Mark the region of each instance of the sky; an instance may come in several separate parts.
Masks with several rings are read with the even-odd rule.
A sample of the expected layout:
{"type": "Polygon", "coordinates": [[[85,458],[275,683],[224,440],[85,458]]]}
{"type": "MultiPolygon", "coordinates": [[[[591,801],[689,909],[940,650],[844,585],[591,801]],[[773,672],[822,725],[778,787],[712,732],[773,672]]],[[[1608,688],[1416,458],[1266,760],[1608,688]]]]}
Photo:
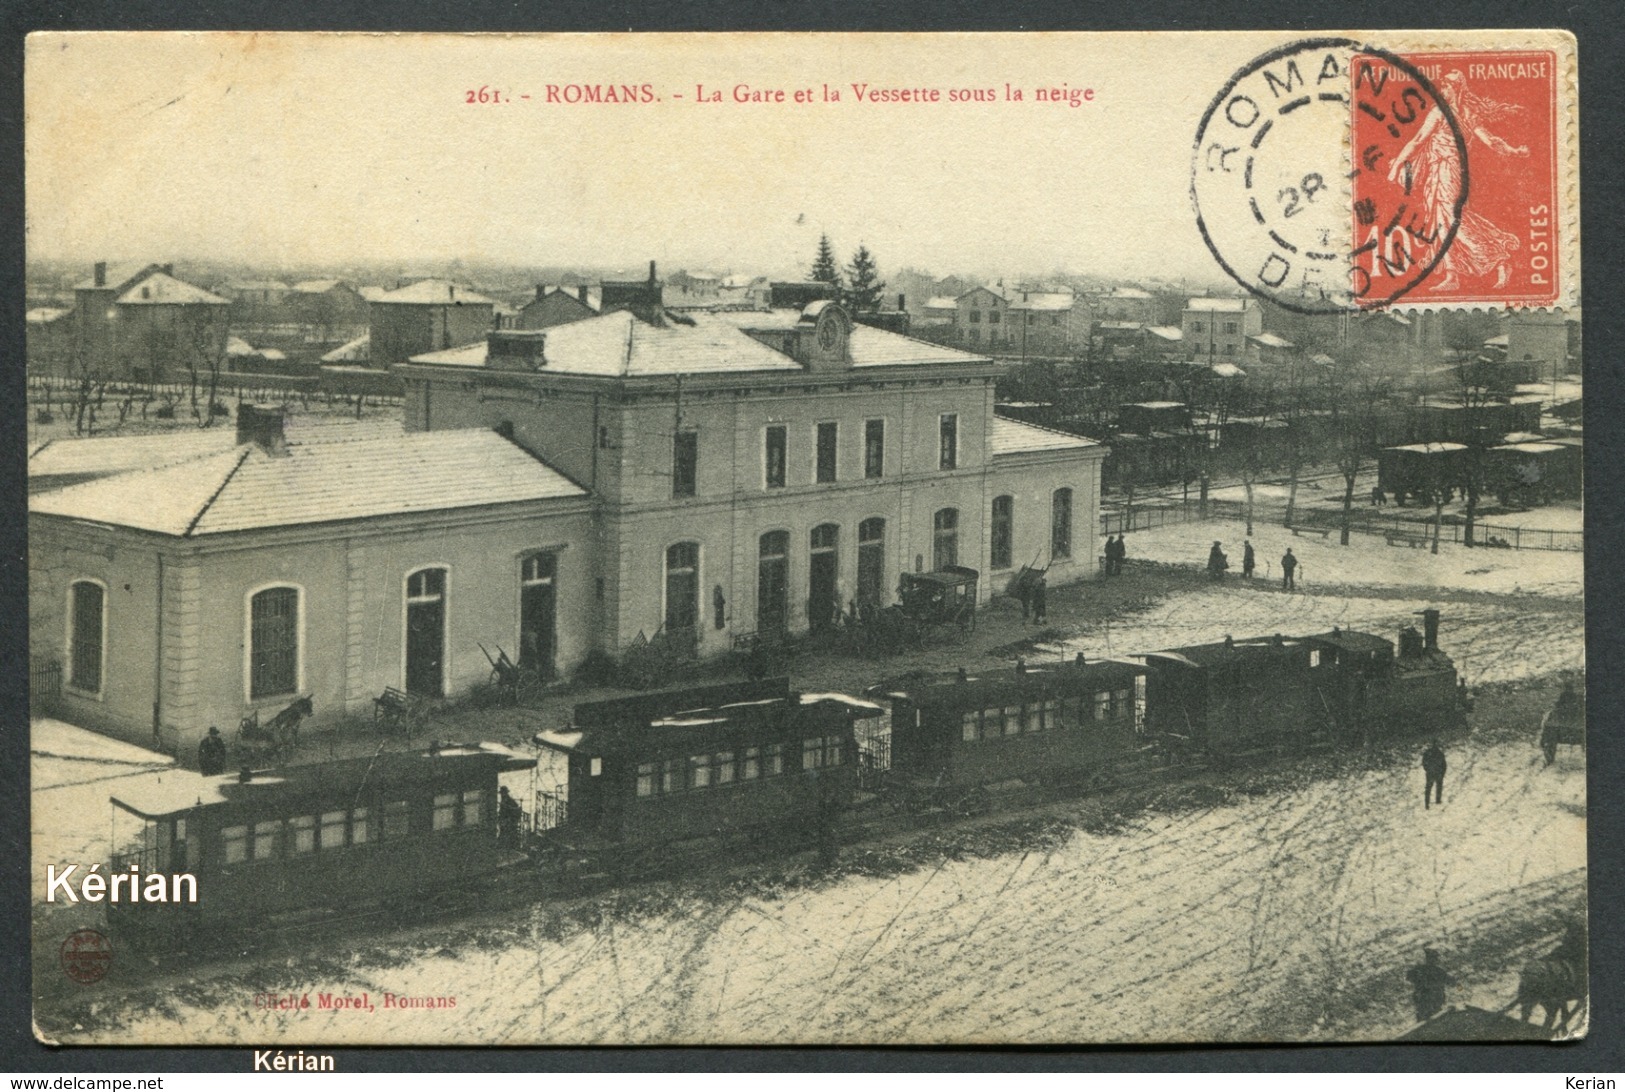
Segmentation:
{"type": "Polygon", "coordinates": [[[806,264],[826,232],[843,259],[862,243],[888,268],[1074,273],[1210,281],[1222,275],[1198,235],[1189,195],[1192,144],[1203,110],[1238,67],[1286,39],[1281,35],[583,35],[51,34],[30,36],[25,62],[26,208],[30,259],[57,261],[207,259],[276,268],[412,260],[636,268],[646,261],[726,272],[776,272],[806,264]],[[584,85],[639,88],[636,104],[547,102],[584,85]],[[937,103],[859,102],[853,87],[938,90],[937,103]],[[1092,101],[1036,101],[1037,88],[1092,91],[1092,101]],[[784,102],[733,102],[737,87],[786,94],[784,102]],[[994,102],[948,102],[954,91],[987,91],[994,102]],[[823,101],[825,84],[841,93],[840,103],[823,101]]]}

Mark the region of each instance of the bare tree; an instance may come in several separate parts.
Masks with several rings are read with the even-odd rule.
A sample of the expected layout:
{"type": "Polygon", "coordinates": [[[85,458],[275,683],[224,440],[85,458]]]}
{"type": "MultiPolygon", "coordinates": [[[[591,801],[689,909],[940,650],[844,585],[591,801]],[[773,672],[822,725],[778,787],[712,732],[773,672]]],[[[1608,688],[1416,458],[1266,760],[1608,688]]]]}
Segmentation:
{"type": "Polygon", "coordinates": [[[1347,546],[1350,541],[1355,484],[1358,476],[1372,460],[1375,444],[1377,406],[1387,398],[1391,383],[1369,363],[1349,361],[1332,368],[1328,380],[1331,445],[1337,467],[1345,481],[1339,544],[1347,546]]]}

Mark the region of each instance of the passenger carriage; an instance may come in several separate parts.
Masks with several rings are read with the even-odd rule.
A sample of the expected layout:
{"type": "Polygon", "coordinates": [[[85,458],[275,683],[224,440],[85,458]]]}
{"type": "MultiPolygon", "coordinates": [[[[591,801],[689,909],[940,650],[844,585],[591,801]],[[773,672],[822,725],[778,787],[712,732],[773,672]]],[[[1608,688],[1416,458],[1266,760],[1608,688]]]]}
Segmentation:
{"type": "MultiPolygon", "coordinates": [[[[1147,751],[1145,668],[1129,660],[1075,661],[909,681],[877,687],[871,693],[891,703],[891,761],[894,781],[920,795],[926,788],[969,788],[1017,780],[1036,782],[1086,780],[1109,773],[1122,758],[1147,751]]],[[[950,804],[964,793],[945,792],[940,802],[950,804]]]]}
{"type": "Polygon", "coordinates": [[[829,827],[851,799],[859,777],[854,722],[883,715],[880,705],[836,694],[808,694],[792,691],[786,678],[694,688],[576,706],[571,727],[538,733],[535,742],[564,760],[566,775],[554,805],[537,810],[553,816],[552,829],[538,831],[537,847],[541,857],[600,861],[610,871],[637,871],[643,852],[694,839],[752,838],[767,829],[805,838],[829,827]]]}
{"type": "Polygon", "coordinates": [[[112,860],[112,872],[189,873],[196,877],[197,904],[108,903],[108,924],[125,934],[180,936],[238,930],[270,919],[366,904],[410,905],[444,888],[465,885],[524,857],[498,844],[496,819],[499,777],[532,769],[536,760],[496,744],[462,745],[207,777],[179,769],[146,779],[112,797],[115,814],[139,822],[139,833],[112,860]]]}

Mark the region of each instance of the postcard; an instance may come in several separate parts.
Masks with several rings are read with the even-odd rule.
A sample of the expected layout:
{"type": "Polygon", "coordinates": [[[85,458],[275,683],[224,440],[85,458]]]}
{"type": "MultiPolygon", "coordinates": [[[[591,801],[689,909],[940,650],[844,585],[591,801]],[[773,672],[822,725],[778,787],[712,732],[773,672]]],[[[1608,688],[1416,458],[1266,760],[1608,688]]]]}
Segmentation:
{"type": "Polygon", "coordinates": [[[308,1069],[338,1045],[1099,1044],[1580,1038],[1588,1029],[1578,57],[1566,31],[631,35],[35,33],[25,50],[33,1012],[37,1037],[59,1044],[256,1045],[308,1069]]]}

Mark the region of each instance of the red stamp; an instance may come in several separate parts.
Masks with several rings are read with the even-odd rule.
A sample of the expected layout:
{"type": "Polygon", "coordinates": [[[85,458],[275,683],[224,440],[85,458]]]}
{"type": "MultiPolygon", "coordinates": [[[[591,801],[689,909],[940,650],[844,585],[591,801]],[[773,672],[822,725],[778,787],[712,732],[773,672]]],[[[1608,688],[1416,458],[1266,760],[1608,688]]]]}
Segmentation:
{"type": "Polygon", "coordinates": [[[1370,302],[1394,298],[1388,285],[1420,268],[1427,271],[1407,292],[1409,303],[1552,305],[1559,301],[1561,210],[1558,176],[1558,58],[1552,51],[1405,53],[1408,70],[1371,55],[1357,56],[1352,67],[1357,100],[1369,99],[1353,112],[1352,133],[1356,300],[1370,302]],[[1371,214],[1373,209],[1404,210],[1385,219],[1371,214]]]}
{"type": "Polygon", "coordinates": [[[106,935],[95,929],[81,929],[69,935],[62,943],[59,954],[64,971],[71,980],[83,984],[92,984],[100,981],[107,974],[113,958],[112,947],[106,935]]]}

